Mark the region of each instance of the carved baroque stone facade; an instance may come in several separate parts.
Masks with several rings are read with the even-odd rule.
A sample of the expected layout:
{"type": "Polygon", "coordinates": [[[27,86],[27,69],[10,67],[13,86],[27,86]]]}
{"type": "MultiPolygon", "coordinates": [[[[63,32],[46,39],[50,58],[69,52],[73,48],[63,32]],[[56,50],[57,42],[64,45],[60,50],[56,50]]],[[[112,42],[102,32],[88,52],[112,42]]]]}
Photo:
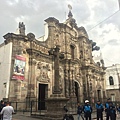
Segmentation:
{"type": "Polygon", "coordinates": [[[26,58],[25,75],[25,80],[21,81],[22,80],[15,80],[11,79],[10,82],[9,100],[12,101],[25,101],[27,97],[31,100],[37,100],[38,102],[39,96],[39,84],[46,85],[47,85],[47,88],[45,88],[45,98],[49,98],[53,93],[54,83],[54,57],[49,55],[48,51],[52,48],[55,48],[57,44],[58,45],[60,49],[60,53],[64,53],[64,59],[60,59],[59,76],[59,84],[61,92],[60,94],[65,97],[77,102],[76,99],[80,102],[84,102],[85,99],[89,99],[92,103],[93,102],[98,99],[103,100],[106,98],[105,84],[105,80],[104,76],[105,74],[104,70],[104,66],[101,67],[94,62],[92,56],[93,44],[92,46],[93,41],[90,40],[84,27],[78,27],[76,23],[74,18],[70,15],[69,16],[65,23],[61,23],[56,19],[52,17],[51,17],[45,20],[46,23],[48,27],[48,36],[47,40],[43,41],[38,41],[33,33],[28,33],[30,34],[25,35],[25,27],[23,33],[22,31],[18,34],[9,33],[4,36],[5,42],[5,44],[12,42],[12,58],[11,77],[13,72],[13,67],[15,59],[15,55],[21,55],[25,57],[26,58]]]}

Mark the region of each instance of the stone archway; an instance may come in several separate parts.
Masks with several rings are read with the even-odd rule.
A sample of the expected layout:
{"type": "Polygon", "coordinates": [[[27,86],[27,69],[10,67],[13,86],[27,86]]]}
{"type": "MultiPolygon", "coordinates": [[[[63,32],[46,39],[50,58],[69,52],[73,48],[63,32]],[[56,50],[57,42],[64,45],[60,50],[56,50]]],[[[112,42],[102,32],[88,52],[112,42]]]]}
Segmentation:
{"type": "Polygon", "coordinates": [[[78,81],[74,80],[75,84],[75,94],[77,99],[77,103],[78,102],[82,101],[80,99],[80,83],[78,81]]]}

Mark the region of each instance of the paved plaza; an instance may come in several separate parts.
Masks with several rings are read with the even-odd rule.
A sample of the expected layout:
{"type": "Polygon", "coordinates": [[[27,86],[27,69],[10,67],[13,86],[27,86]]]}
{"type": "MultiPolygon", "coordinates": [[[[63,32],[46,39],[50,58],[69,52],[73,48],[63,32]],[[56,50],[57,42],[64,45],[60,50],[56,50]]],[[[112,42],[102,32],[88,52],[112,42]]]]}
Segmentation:
{"type": "MultiPolygon", "coordinates": [[[[19,113],[14,115],[13,116],[13,120],[38,120],[39,119],[40,120],[40,118],[36,118],[32,117],[27,114],[26,116],[26,114],[22,114],[21,112],[21,114],[19,113]]],[[[96,113],[93,113],[92,116],[92,120],[96,120],[96,113]]],[[[74,120],[78,120],[77,117],[77,115],[74,115],[74,120]]],[[[120,115],[119,115],[116,120],[120,120],[120,115]]],[[[106,120],[105,116],[103,120],[106,120]]],[[[80,119],[82,120],[82,118],[80,119]]]]}

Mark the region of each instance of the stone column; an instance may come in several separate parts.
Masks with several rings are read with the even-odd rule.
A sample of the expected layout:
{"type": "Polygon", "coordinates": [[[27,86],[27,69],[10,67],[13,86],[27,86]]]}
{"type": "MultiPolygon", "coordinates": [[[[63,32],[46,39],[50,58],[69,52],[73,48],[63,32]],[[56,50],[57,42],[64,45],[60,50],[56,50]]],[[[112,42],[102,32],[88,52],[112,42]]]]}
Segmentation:
{"type": "Polygon", "coordinates": [[[72,74],[72,70],[70,68],[69,73],[70,78],[69,76],[70,86],[70,95],[72,98],[73,94],[73,87],[72,74]]]}
{"type": "Polygon", "coordinates": [[[75,78],[75,71],[76,70],[72,69],[72,80],[73,88],[72,86],[73,92],[73,96],[75,96],[75,80],[74,82],[75,78]]]}
{"type": "Polygon", "coordinates": [[[36,63],[35,59],[29,59],[29,72],[28,85],[28,91],[27,96],[30,100],[31,101],[34,97],[35,99],[35,67],[36,63]]]}
{"type": "Polygon", "coordinates": [[[69,62],[69,74],[70,88],[70,98],[68,103],[70,104],[68,104],[69,106],[68,105],[69,111],[73,111],[71,112],[75,114],[76,113],[76,109],[77,97],[75,95],[75,86],[74,77],[73,73],[74,75],[73,67],[69,62]]]}
{"type": "Polygon", "coordinates": [[[59,72],[59,50],[60,50],[58,46],[55,46],[57,47],[53,49],[55,50],[53,56],[54,54],[54,71],[55,71],[54,75],[55,73],[54,78],[54,93],[61,93],[61,92],[59,84],[60,86],[59,82],[60,80],[59,75],[60,77],[59,72]]]}
{"type": "Polygon", "coordinates": [[[66,68],[64,72],[65,72],[65,95],[68,99],[69,95],[69,84],[68,73],[68,69],[66,68]]]}
{"type": "Polygon", "coordinates": [[[64,110],[63,108],[66,103],[67,103],[68,99],[66,98],[65,97],[62,93],[60,89],[59,78],[59,59],[64,57],[61,55],[60,57],[59,48],[57,45],[56,48],[54,48],[49,51],[49,55],[52,55],[54,58],[54,67],[55,71],[54,78],[54,86],[53,95],[52,93],[48,99],[46,99],[47,107],[47,111],[45,115],[45,118],[42,119],[46,120],[62,120],[64,115],[64,110]]]}
{"type": "Polygon", "coordinates": [[[69,80],[70,84],[69,82],[70,86],[70,97],[74,97],[73,96],[75,97],[75,89],[74,76],[74,69],[71,63],[71,61],[69,61],[69,78],[68,76],[69,80]]]}

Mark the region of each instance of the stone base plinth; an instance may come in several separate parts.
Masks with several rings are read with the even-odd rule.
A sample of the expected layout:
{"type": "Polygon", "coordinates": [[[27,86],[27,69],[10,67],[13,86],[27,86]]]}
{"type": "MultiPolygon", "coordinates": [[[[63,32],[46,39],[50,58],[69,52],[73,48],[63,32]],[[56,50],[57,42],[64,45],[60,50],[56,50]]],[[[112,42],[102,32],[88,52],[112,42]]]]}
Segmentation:
{"type": "Polygon", "coordinates": [[[57,94],[59,95],[56,94],[55,95],[51,95],[51,97],[47,99],[46,98],[47,108],[47,113],[45,115],[44,120],[63,120],[63,117],[65,113],[64,109],[64,105],[66,104],[69,99],[66,98],[61,95],[57,94]]]}
{"type": "Polygon", "coordinates": [[[67,104],[68,112],[68,114],[78,114],[76,113],[77,111],[77,99],[74,95],[73,97],[70,97],[70,99],[67,104]]]}

